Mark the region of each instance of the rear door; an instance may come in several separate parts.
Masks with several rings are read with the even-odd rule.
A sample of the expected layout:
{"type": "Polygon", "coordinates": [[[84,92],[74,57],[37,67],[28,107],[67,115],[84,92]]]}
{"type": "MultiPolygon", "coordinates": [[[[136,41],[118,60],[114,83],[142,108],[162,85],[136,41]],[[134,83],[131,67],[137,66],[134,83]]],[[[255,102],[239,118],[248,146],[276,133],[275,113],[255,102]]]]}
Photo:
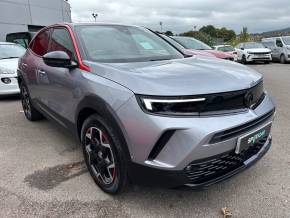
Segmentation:
{"type": "MultiPolygon", "coordinates": [[[[41,80],[42,85],[45,90],[42,95],[44,97],[43,106],[47,113],[48,113],[52,116],[63,125],[65,125],[60,118],[64,118],[69,119],[74,116],[68,112],[72,109],[71,108],[75,107],[76,103],[75,99],[77,98],[79,92],[78,85],[78,69],[71,69],[55,67],[52,67],[44,64],[41,70],[43,75],[44,75],[45,79],[41,80]]],[[[77,62],[76,55],[71,37],[67,29],[60,27],[52,28],[50,42],[48,52],[59,51],[63,51],[67,53],[73,61],[77,62]]]]}
{"type": "Polygon", "coordinates": [[[46,53],[48,49],[49,39],[50,30],[48,29],[39,33],[31,44],[25,55],[22,57],[21,66],[18,67],[22,70],[22,74],[25,78],[26,84],[28,87],[31,98],[36,101],[40,101],[42,98],[42,87],[38,85],[40,85],[42,78],[43,80],[42,76],[39,71],[44,64],[42,57],[46,53]]]}

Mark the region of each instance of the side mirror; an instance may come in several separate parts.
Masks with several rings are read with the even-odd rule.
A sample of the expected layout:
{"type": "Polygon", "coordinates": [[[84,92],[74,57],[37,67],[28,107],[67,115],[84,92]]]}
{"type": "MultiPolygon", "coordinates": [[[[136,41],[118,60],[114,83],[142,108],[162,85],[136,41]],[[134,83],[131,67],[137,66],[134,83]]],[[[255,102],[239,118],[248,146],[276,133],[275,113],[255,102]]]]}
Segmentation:
{"type": "Polygon", "coordinates": [[[241,48],[241,50],[244,50],[244,48],[241,48]]]}
{"type": "Polygon", "coordinates": [[[53,67],[68,68],[74,68],[78,66],[78,65],[76,62],[72,61],[68,54],[66,52],[62,51],[55,51],[47,53],[43,57],[43,59],[46,65],[53,67]]]}

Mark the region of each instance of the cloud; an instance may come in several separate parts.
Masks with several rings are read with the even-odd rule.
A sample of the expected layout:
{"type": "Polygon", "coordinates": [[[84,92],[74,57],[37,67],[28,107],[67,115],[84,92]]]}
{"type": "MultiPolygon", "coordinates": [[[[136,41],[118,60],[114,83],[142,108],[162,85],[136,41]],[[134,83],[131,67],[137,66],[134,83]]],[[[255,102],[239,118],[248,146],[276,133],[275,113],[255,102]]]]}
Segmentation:
{"type": "Polygon", "coordinates": [[[98,13],[99,17],[96,19],[100,22],[105,22],[122,23],[139,25],[148,27],[156,30],[160,30],[159,22],[162,21],[164,30],[169,30],[178,33],[190,30],[197,26],[198,28],[204,25],[212,24],[218,27],[225,27],[234,29],[238,33],[244,25],[248,28],[250,32],[260,32],[288,27],[290,26],[290,7],[289,0],[270,0],[258,1],[246,0],[242,1],[222,0],[167,0],[165,1],[157,0],[89,0],[85,1],[79,0],[69,0],[72,11],[72,17],[74,22],[93,22],[92,12],[98,13]]]}

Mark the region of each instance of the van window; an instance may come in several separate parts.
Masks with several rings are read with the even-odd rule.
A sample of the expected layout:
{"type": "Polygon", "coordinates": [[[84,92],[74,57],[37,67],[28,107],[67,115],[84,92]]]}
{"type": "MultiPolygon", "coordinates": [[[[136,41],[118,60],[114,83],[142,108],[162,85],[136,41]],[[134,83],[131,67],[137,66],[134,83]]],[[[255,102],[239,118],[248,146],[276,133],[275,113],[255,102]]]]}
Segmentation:
{"type": "Polygon", "coordinates": [[[277,47],[283,47],[283,43],[282,43],[281,39],[277,38],[279,39],[276,39],[276,43],[277,47]]]}

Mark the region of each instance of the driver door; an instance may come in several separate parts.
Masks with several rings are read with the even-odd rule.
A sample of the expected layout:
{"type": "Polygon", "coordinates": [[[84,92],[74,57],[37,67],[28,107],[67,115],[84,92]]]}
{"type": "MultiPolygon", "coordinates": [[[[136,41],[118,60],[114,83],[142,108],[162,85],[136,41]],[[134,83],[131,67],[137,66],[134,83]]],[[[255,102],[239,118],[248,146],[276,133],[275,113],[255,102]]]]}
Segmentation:
{"type": "MultiPolygon", "coordinates": [[[[47,88],[47,90],[45,93],[45,97],[46,101],[44,102],[43,109],[55,119],[61,123],[59,124],[65,125],[60,118],[73,119],[73,115],[68,111],[76,106],[76,100],[79,92],[78,79],[78,69],[72,69],[57,67],[52,67],[45,64],[42,69],[42,74],[45,79],[42,81],[47,88]]],[[[56,27],[51,29],[50,45],[49,43],[48,52],[59,51],[63,51],[67,53],[71,59],[76,62],[76,55],[71,37],[67,29],[63,27],[56,27]]]]}

